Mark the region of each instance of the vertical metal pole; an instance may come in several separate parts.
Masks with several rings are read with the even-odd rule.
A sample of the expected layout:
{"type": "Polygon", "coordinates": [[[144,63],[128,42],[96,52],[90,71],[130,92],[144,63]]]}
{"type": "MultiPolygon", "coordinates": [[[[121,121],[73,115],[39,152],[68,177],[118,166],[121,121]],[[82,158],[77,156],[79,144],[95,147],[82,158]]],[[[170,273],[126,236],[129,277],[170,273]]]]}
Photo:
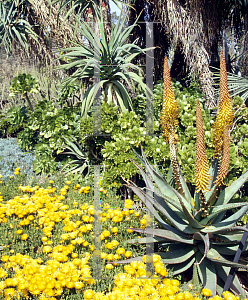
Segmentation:
{"type": "MultiPolygon", "coordinates": [[[[147,51],[146,58],[146,135],[154,135],[154,120],[153,97],[153,85],[154,63],[154,49],[152,49],[147,51]],[[149,87],[150,91],[147,91],[149,87]]],[[[154,213],[153,209],[154,209],[153,203],[149,202],[146,196],[146,206],[152,208],[152,211],[147,210],[146,219],[147,220],[146,227],[147,231],[146,236],[146,254],[147,258],[146,267],[146,277],[150,277],[154,275],[154,264],[153,260],[154,250],[154,244],[153,240],[154,234],[153,230],[154,228],[154,213]]],[[[146,48],[153,47],[153,22],[146,22],[146,48]]],[[[147,191],[148,196],[150,196],[153,200],[153,185],[152,187],[152,191],[147,191]]]]}
{"type": "MultiPolygon", "coordinates": [[[[153,86],[154,66],[154,49],[151,49],[146,52],[146,134],[149,135],[153,135],[154,131],[154,119],[153,98],[153,93],[152,94],[148,91],[147,87],[148,88],[153,92],[153,86]]],[[[153,22],[146,22],[146,48],[154,47],[153,46],[153,22]]]]}
{"type": "Polygon", "coordinates": [[[93,278],[96,279],[101,279],[101,236],[100,238],[101,232],[101,212],[100,191],[100,165],[95,165],[94,168],[94,204],[93,202],[94,208],[94,235],[93,248],[94,246],[93,255],[93,278]]]}
{"type": "MultiPolygon", "coordinates": [[[[95,22],[94,27],[95,31],[94,32],[94,61],[95,59],[94,68],[94,83],[95,85],[99,83],[100,81],[100,30],[98,22],[95,22]]],[[[96,96],[94,100],[93,111],[93,135],[99,135],[101,132],[101,103],[100,98],[101,92],[99,88],[96,95],[96,96]]]]}
{"type": "MultiPolygon", "coordinates": [[[[100,165],[95,165],[94,168],[94,204],[93,202],[94,208],[94,237],[93,248],[94,246],[93,255],[93,279],[101,279],[101,237],[100,239],[101,231],[101,214],[100,191],[100,165]]],[[[95,22],[94,25],[94,61],[95,59],[94,68],[94,84],[98,84],[100,81],[100,30],[98,22],[95,22]]],[[[99,88],[96,95],[94,100],[93,111],[93,136],[97,136],[101,134],[101,105],[100,98],[101,92],[99,88]]]]}
{"type": "MultiPolygon", "coordinates": [[[[154,251],[154,244],[153,240],[154,236],[154,207],[153,188],[153,184],[152,187],[150,186],[151,191],[147,191],[146,194],[147,195],[145,200],[146,202],[146,207],[150,207],[150,210],[147,209],[146,220],[146,255],[147,259],[146,264],[146,277],[150,277],[154,275],[154,263],[153,259],[154,251]]],[[[147,173],[147,178],[151,175],[147,173]]]]}

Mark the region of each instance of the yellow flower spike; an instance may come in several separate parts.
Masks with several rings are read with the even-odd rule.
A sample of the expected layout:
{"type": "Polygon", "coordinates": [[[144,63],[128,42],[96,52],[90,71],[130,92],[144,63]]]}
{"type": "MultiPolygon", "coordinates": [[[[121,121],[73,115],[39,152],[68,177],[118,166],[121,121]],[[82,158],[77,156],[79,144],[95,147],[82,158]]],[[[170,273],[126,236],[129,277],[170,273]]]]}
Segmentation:
{"type": "Polygon", "coordinates": [[[223,153],[221,162],[218,174],[218,176],[215,182],[218,186],[220,184],[224,184],[224,180],[228,172],[229,162],[230,158],[229,149],[229,133],[228,126],[226,126],[223,134],[224,135],[223,140],[223,153]]]}
{"type": "Polygon", "coordinates": [[[203,123],[202,114],[201,108],[199,100],[197,101],[196,112],[196,118],[197,140],[197,144],[196,163],[195,176],[195,180],[197,191],[198,192],[202,191],[200,192],[204,193],[208,191],[208,187],[210,179],[210,175],[208,172],[209,167],[208,164],[207,160],[206,149],[204,139],[203,123]]]}
{"type": "Polygon", "coordinates": [[[233,123],[234,115],[234,113],[232,109],[232,104],[230,95],[228,90],[227,79],[227,75],[225,59],[223,51],[221,52],[220,71],[220,96],[218,108],[216,121],[214,124],[213,128],[214,136],[213,141],[215,150],[214,154],[216,158],[220,158],[222,157],[223,145],[223,136],[225,127],[227,126],[231,127],[233,123]]]}
{"type": "Polygon", "coordinates": [[[163,102],[161,116],[161,125],[163,133],[163,135],[169,142],[169,137],[172,133],[173,137],[175,133],[175,127],[178,123],[177,119],[178,117],[178,105],[175,99],[174,93],[172,87],[169,68],[168,61],[167,57],[165,55],[164,62],[164,85],[163,102]]]}
{"type": "Polygon", "coordinates": [[[163,136],[169,143],[170,147],[170,154],[173,172],[175,178],[179,193],[183,195],[183,190],[179,179],[178,164],[176,153],[176,147],[175,145],[177,141],[175,133],[176,132],[175,128],[178,124],[178,119],[177,121],[179,109],[172,87],[168,61],[167,57],[165,55],[164,62],[164,88],[163,99],[162,110],[160,119],[163,136]]]}

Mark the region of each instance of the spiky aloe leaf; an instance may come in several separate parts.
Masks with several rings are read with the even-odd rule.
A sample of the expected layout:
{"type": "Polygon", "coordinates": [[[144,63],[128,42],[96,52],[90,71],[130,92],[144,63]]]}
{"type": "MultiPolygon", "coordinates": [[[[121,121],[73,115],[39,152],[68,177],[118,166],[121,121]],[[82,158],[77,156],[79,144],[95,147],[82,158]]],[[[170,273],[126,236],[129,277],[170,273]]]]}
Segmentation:
{"type": "MultiPolygon", "coordinates": [[[[179,248],[178,245],[180,244],[171,244],[169,247],[169,251],[165,252],[156,252],[153,254],[160,255],[164,264],[180,264],[186,261],[193,256],[193,258],[195,253],[197,250],[197,246],[193,247],[189,245],[185,245],[185,247],[183,247],[179,248]]],[[[139,256],[134,258],[117,261],[109,262],[112,263],[116,263],[121,264],[126,263],[130,263],[134,261],[142,261],[142,256],[139,256]]]]}
{"type": "Polygon", "coordinates": [[[216,234],[214,235],[215,239],[210,241],[213,244],[220,245],[224,244],[229,245],[227,244],[231,245],[238,244],[240,241],[242,237],[242,234],[234,234],[231,232],[227,233],[226,232],[225,236],[218,234],[216,234]]]}
{"type": "MultiPolygon", "coordinates": [[[[232,267],[232,266],[236,268],[243,268],[247,270],[248,270],[248,266],[243,264],[235,263],[226,259],[216,250],[212,248],[211,248],[207,254],[207,258],[216,264],[222,265],[223,266],[232,267]]],[[[199,248],[202,253],[203,253],[204,250],[202,245],[199,245],[199,248]]]]}
{"type": "MultiPolygon", "coordinates": [[[[165,238],[164,239],[164,241],[167,240],[184,243],[185,244],[189,244],[193,245],[194,243],[194,242],[191,238],[191,240],[186,237],[187,238],[184,238],[180,235],[178,235],[174,233],[169,231],[170,230],[158,229],[148,228],[144,229],[136,228],[129,228],[136,232],[146,234],[151,234],[157,237],[165,238]]],[[[141,237],[140,239],[137,240],[141,240],[141,237]]],[[[142,239],[145,240],[146,238],[142,239]]]]}
{"type": "Polygon", "coordinates": [[[144,204],[145,202],[148,209],[155,217],[159,222],[165,229],[170,230],[175,233],[179,235],[186,236],[186,233],[182,232],[183,231],[176,229],[178,228],[174,228],[166,223],[165,222],[159,215],[156,210],[153,209],[153,203],[151,203],[148,201],[146,201],[147,199],[144,192],[139,188],[134,186],[129,187],[134,191],[134,192],[143,202],[144,204]]]}
{"type": "MultiPolygon", "coordinates": [[[[199,211],[200,209],[201,202],[200,197],[200,193],[195,193],[194,198],[195,207],[196,211],[199,211]]],[[[199,215],[200,217],[200,214],[199,215]]]]}
{"type": "Polygon", "coordinates": [[[209,252],[210,246],[209,234],[206,234],[205,236],[198,232],[194,234],[193,237],[195,239],[202,240],[204,242],[205,250],[201,260],[198,264],[201,264],[202,260],[206,257],[207,253],[209,252]]]}
{"type": "Polygon", "coordinates": [[[143,188],[145,189],[149,192],[153,193],[154,201],[158,202],[163,207],[165,202],[181,219],[186,220],[187,220],[179,203],[175,203],[175,201],[174,201],[168,197],[165,196],[160,194],[157,188],[154,188],[154,191],[149,189],[143,188]]]}
{"type": "Polygon", "coordinates": [[[235,194],[242,186],[247,180],[248,178],[248,170],[236,180],[228,187],[226,188],[221,192],[217,201],[216,204],[217,205],[227,204],[232,198],[235,194]]]}
{"type": "MultiPolygon", "coordinates": [[[[238,211],[231,216],[224,220],[218,223],[215,223],[215,225],[206,226],[205,229],[202,229],[201,232],[208,233],[216,233],[221,231],[223,232],[233,226],[234,226],[237,221],[245,214],[248,209],[248,205],[247,205],[243,207],[238,211]]],[[[247,231],[247,229],[244,229],[244,231],[247,231]]]]}
{"type": "MultiPolygon", "coordinates": [[[[236,293],[241,295],[244,296],[244,291],[238,279],[236,273],[233,280],[233,281],[230,285],[231,290],[236,293]]],[[[216,266],[216,270],[218,273],[218,274],[222,279],[225,282],[227,279],[228,274],[230,270],[230,267],[223,266],[217,265],[216,266]]]]}
{"type": "MultiPolygon", "coordinates": [[[[73,143],[65,137],[64,136],[62,137],[66,140],[67,144],[66,148],[70,150],[72,152],[69,154],[73,154],[79,158],[85,158],[85,157],[78,147],[77,146],[77,145],[73,143]]],[[[77,143],[75,138],[71,136],[71,138],[73,138],[76,143],[77,143]]]]}
{"type": "Polygon", "coordinates": [[[183,189],[183,192],[187,201],[190,203],[191,203],[191,199],[192,197],[189,190],[186,182],[183,175],[182,174],[181,170],[179,167],[178,169],[180,182],[183,189]]]}
{"type": "MultiPolygon", "coordinates": [[[[126,240],[127,243],[134,244],[140,244],[151,243],[155,243],[160,244],[165,242],[164,238],[159,237],[155,236],[154,237],[150,237],[138,238],[126,240]]],[[[129,229],[133,230],[133,228],[128,228],[126,229],[129,229]]],[[[136,228],[134,228],[134,229],[138,229],[136,228]]],[[[136,233],[136,230],[135,231],[136,233]]]]}
{"type": "Polygon", "coordinates": [[[213,294],[216,294],[217,276],[214,263],[206,259],[205,258],[202,262],[202,255],[199,250],[196,254],[197,269],[200,277],[201,281],[205,288],[207,288],[211,290],[213,294]]]}
{"type": "Polygon", "coordinates": [[[198,247],[196,246],[192,247],[191,245],[184,245],[184,247],[180,247],[180,244],[171,244],[173,245],[169,246],[169,250],[170,251],[157,253],[158,254],[160,255],[164,264],[179,264],[186,261],[187,260],[193,256],[194,256],[198,249],[198,247]]]}
{"type": "Polygon", "coordinates": [[[209,170],[211,180],[208,187],[209,191],[205,193],[206,205],[212,206],[213,205],[214,205],[217,199],[215,196],[216,196],[217,191],[217,187],[216,183],[214,183],[217,178],[218,172],[218,164],[219,166],[217,159],[214,159],[209,170]]]}
{"type": "Polygon", "coordinates": [[[206,199],[208,194],[214,186],[215,185],[214,182],[216,181],[218,174],[218,160],[215,158],[212,162],[212,163],[209,169],[209,173],[211,178],[209,185],[209,187],[208,187],[210,191],[206,193],[206,199]]]}
{"type": "MultiPolygon", "coordinates": [[[[186,202],[185,205],[190,204],[191,202],[191,195],[189,191],[186,183],[183,176],[182,175],[180,168],[178,168],[179,174],[180,183],[181,183],[185,197],[186,202]]],[[[141,148],[142,156],[145,163],[145,166],[149,168],[152,172],[153,170],[152,174],[156,176],[155,177],[158,177],[155,175],[157,175],[161,178],[159,179],[163,179],[163,178],[159,176],[159,175],[152,167],[147,160],[146,156],[145,155],[142,146],[141,148]]],[[[155,178],[154,179],[156,183],[157,183],[155,178]]],[[[166,182],[165,180],[162,181],[166,182]]],[[[190,205],[187,206],[190,207],[190,205]]],[[[160,186],[159,187],[160,189],[160,186]]]]}
{"type": "MultiPolygon", "coordinates": [[[[174,181],[173,173],[172,164],[170,164],[169,170],[167,175],[167,179],[166,179],[169,185],[172,185],[174,181]]],[[[156,168],[157,173],[160,175],[160,174],[157,170],[156,168]]]]}
{"type": "Polygon", "coordinates": [[[175,264],[167,267],[169,268],[167,269],[172,268],[173,272],[173,274],[174,276],[180,274],[185,271],[189,269],[195,262],[195,256],[192,256],[192,257],[184,262],[179,264],[175,264]]]}
{"type": "Polygon", "coordinates": [[[190,212],[186,207],[184,204],[180,195],[176,190],[175,193],[177,196],[179,200],[183,210],[185,217],[190,225],[194,228],[200,229],[204,228],[204,226],[197,222],[193,216],[192,216],[190,212]]]}
{"type": "Polygon", "coordinates": [[[82,162],[75,160],[76,161],[72,161],[66,164],[61,170],[62,172],[68,165],[72,164],[82,165],[82,166],[81,167],[77,166],[75,166],[68,170],[64,172],[64,174],[71,173],[77,173],[75,172],[83,173],[83,172],[88,166],[87,162],[86,164],[85,162],[83,165],[82,164],[82,162]]]}
{"type": "Polygon", "coordinates": [[[248,232],[248,229],[244,227],[240,226],[236,226],[228,228],[221,230],[217,231],[218,234],[222,234],[222,236],[224,236],[229,233],[234,232],[248,232]]]}
{"type": "Polygon", "coordinates": [[[192,282],[193,286],[199,285],[199,283],[200,283],[198,274],[197,267],[196,263],[194,263],[193,267],[193,271],[192,282]]]}
{"type": "MultiPolygon", "coordinates": [[[[141,162],[146,168],[147,172],[149,172],[163,195],[165,195],[174,200],[178,202],[179,202],[174,192],[175,190],[173,187],[168,184],[161,174],[156,172],[154,168],[150,165],[145,156],[142,146],[141,145],[142,159],[139,155],[135,150],[133,150],[136,155],[141,162]]],[[[190,202],[187,198],[187,201],[183,196],[183,199],[182,199],[185,205],[190,211],[191,208],[191,204],[190,206],[191,198],[190,196],[190,202]]],[[[147,175],[143,172],[142,171],[142,176],[146,183],[147,179],[144,177],[147,177],[147,175]]],[[[137,164],[132,160],[136,166],[137,168],[137,164]]]]}
{"type": "MultiPolygon", "coordinates": [[[[219,214],[223,212],[224,213],[228,210],[235,209],[233,208],[238,208],[243,206],[247,206],[247,203],[230,203],[232,204],[228,204],[217,206],[215,206],[210,209],[209,216],[205,217],[204,219],[200,221],[200,224],[205,225],[212,219],[219,215],[219,214]]],[[[212,223],[212,225],[219,223],[214,220],[212,223]]]]}
{"type": "MultiPolygon", "coordinates": [[[[236,253],[238,249],[239,245],[238,244],[236,245],[230,245],[232,246],[224,245],[213,245],[213,248],[221,254],[224,255],[230,255],[234,256],[236,253]]],[[[242,251],[243,254],[247,252],[248,252],[248,244],[247,242],[244,246],[243,250],[242,251]]]]}
{"type": "MultiPolygon", "coordinates": [[[[147,169],[147,173],[148,171],[152,176],[160,190],[163,195],[165,195],[175,201],[179,203],[179,201],[175,195],[173,191],[174,190],[163,178],[163,177],[158,174],[157,175],[158,178],[154,178],[153,173],[156,170],[153,170],[151,166],[149,168],[146,164],[147,169]]],[[[148,187],[152,188],[152,182],[151,180],[139,165],[132,159],[130,159],[139,170],[145,182],[148,187]]],[[[145,165],[145,162],[144,163],[145,165]]]]}
{"type": "MultiPolygon", "coordinates": [[[[163,208],[161,205],[154,201],[154,200],[150,195],[146,194],[147,195],[142,195],[144,196],[140,199],[145,203],[148,203],[145,200],[148,200],[152,206],[153,203],[154,205],[165,217],[171,224],[179,230],[182,231],[187,234],[187,233],[190,234],[194,233],[199,230],[193,228],[179,217],[166,203],[163,204],[163,208]]],[[[148,206],[147,207],[153,214],[154,210],[152,209],[150,210],[148,206]]],[[[134,190],[132,186],[129,187],[135,192],[135,188],[134,190]]],[[[141,193],[143,192],[141,191],[140,191],[141,193]]]]}

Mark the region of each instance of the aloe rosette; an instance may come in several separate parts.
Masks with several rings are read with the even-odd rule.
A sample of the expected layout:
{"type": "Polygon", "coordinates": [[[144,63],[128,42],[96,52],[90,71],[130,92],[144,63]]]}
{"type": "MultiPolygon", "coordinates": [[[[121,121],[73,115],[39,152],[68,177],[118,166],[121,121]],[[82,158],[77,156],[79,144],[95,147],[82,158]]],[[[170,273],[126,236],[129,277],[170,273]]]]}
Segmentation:
{"type": "MultiPolygon", "coordinates": [[[[208,216],[202,217],[200,193],[195,192],[193,200],[187,186],[187,185],[180,171],[180,180],[185,196],[181,196],[176,189],[169,185],[167,181],[160,173],[157,167],[150,165],[142,151],[143,157],[138,156],[140,160],[146,168],[146,172],[134,160],[133,162],[140,171],[147,186],[144,190],[132,183],[127,184],[132,190],[142,201],[157,220],[163,229],[151,228],[142,229],[136,228],[129,228],[136,232],[154,235],[150,238],[141,238],[129,240],[132,243],[141,243],[151,242],[160,244],[164,249],[169,251],[155,253],[160,255],[164,263],[173,269],[173,275],[178,275],[185,271],[195,264],[198,272],[199,280],[205,287],[210,289],[213,294],[221,293],[228,275],[231,266],[240,269],[248,269],[245,261],[240,259],[238,264],[233,262],[234,255],[236,253],[244,231],[248,231],[245,227],[235,226],[235,223],[245,214],[248,209],[248,203],[230,203],[233,196],[245,182],[248,178],[248,170],[242,176],[221,192],[218,198],[213,196],[215,192],[216,184],[213,183],[216,178],[218,166],[215,160],[210,169],[210,175],[214,178],[209,186],[210,191],[206,193],[207,205],[212,202],[208,216]],[[235,208],[240,208],[237,212],[226,218],[224,216],[227,211],[235,208]],[[152,180],[147,173],[151,175],[152,180]],[[153,179],[156,185],[154,187],[153,179]]],[[[235,275],[231,288],[234,293],[244,293],[237,276],[235,275]]],[[[142,256],[118,262],[127,263],[137,260],[142,260],[142,256]]],[[[246,242],[242,253],[248,252],[248,243],[246,242]]]]}
{"type": "MultiPolygon", "coordinates": [[[[150,165],[141,147],[142,156],[136,154],[143,166],[133,162],[140,172],[146,184],[146,188],[141,188],[129,181],[128,186],[142,201],[160,224],[159,228],[130,228],[136,232],[147,234],[147,237],[129,240],[130,243],[148,243],[160,244],[164,251],[157,252],[168,267],[172,269],[174,275],[180,274],[193,266],[193,283],[202,283],[204,287],[210,289],[212,293],[221,295],[225,282],[232,266],[236,270],[248,270],[247,262],[241,256],[237,262],[234,258],[244,233],[248,231],[245,227],[234,225],[248,211],[248,203],[231,203],[232,198],[248,178],[248,170],[239,178],[228,187],[219,189],[226,175],[229,163],[229,137],[228,133],[233,120],[233,115],[228,90],[222,87],[216,121],[214,127],[216,153],[210,168],[208,168],[204,138],[202,114],[199,101],[197,105],[196,117],[197,139],[197,150],[195,172],[195,183],[196,187],[194,195],[191,195],[181,171],[175,153],[176,142],[173,136],[176,130],[169,127],[163,133],[171,145],[171,168],[166,179],[160,172],[156,164],[150,165]],[[174,176],[177,189],[169,184],[174,176]],[[236,213],[230,214],[225,214],[234,208],[236,213]]],[[[235,274],[230,286],[231,292],[244,295],[244,291],[238,278],[235,274]]],[[[167,121],[169,113],[162,110],[162,129],[167,121]]],[[[115,262],[116,263],[127,263],[137,260],[142,260],[142,256],[115,262]]],[[[223,63],[224,57],[221,53],[222,76],[226,76],[225,64],[223,63]]],[[[243,244],[243,254],[248,253],[248,241],[243,244]]],[[[171,103],[174,103],[174,95],[169,88],[171,103]]],[[[165,68],[169,68],[167,63],[165,58],[165,68]]],[[[164,95],[164,99],[168,99],[168,95],[164,95]]],[[[228,83],[222,80],[226,86],[228,83]]]]}

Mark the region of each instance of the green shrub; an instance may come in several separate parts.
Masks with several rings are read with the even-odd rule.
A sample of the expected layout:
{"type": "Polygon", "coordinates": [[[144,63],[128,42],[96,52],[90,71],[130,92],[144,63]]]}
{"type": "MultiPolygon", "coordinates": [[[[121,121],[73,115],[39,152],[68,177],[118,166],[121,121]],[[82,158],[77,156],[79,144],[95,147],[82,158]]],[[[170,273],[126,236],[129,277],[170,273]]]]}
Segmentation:
{"type": "Polygon", "coordinates": [[[32,149],[36,155],[36,159],[34,163],[34,170],[37,174],[41,173],[53,174],[58,168],[58,161],[63,161],[67,157],[60,155],[64,151],[65,141],[63,135],[69,139],[73,136],[77,138],[79,135],[79,130],[80,114],[79,109],[70,107],[65,107],[61,109],[56,108],[52,101],[43,100],[37,104],[33,113],[29,117],[27,122],[24,127],[24,130],[19,133],[17,138],[19,147],[27,150],[32,149]]]}

